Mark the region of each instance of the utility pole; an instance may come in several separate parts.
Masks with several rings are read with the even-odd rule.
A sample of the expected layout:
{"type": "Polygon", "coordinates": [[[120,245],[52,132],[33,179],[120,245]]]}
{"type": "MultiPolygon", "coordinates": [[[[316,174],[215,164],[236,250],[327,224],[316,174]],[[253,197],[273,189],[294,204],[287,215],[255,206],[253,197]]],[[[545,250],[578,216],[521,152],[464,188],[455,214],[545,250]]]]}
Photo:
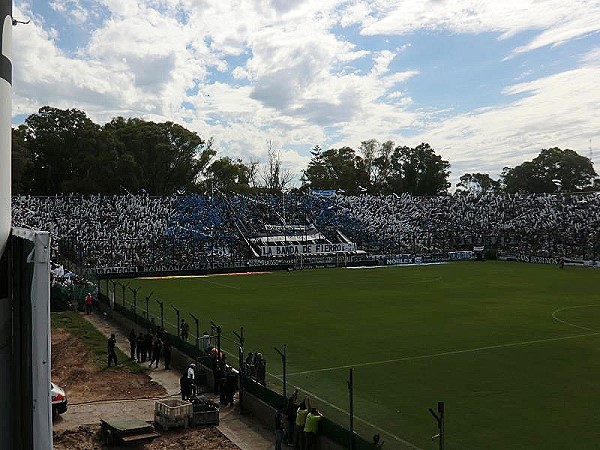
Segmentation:
{"type": "Polygon", "coordinates": [[[287,402],[287,391],[286,386],[287,382],[286,377],[286,344],[284,344],[283,347],[283,352],[281,351],[276,347],[273,347],[275,351],[280,354],[282,360],[283,372],[283,395],[287,402]]]}

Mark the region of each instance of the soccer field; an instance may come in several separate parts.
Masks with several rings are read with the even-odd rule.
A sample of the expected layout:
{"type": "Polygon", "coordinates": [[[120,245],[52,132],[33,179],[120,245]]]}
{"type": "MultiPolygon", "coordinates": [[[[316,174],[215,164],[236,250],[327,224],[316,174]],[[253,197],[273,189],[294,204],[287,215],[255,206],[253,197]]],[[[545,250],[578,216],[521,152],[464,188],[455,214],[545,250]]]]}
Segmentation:
{"type": "MultiPolygon", "coordinates": [[[[446,407],[446,448],[455,450],[504,449],[597,449],[600,435],[594,407],[600,403],[600,270],[490,261],[482,263],[468,262],[426,266],[361,269],[331,269],[249,275],[188,278],[127,280],[131,287],[142,286],[137,299],[152,293],[165,303],[166,321],[175,322],[171,305],[200,317],[200,332],[208,329],[211,320],[222,326],[225,337],[233,338],[242,325],[246,336],[246,351],[261,351],[268,361],[267,370],[273,377],[281,377],[281,360],[273,348],[287,344],[288,382],[315,399],[314,403],[327,415],[347,427],[348,391],[346,382],[349,367],[354,367],[355,423],[358,432],[369,439],[376,431],[384,434],[386,449],[408,448],[401,439],[420,449],[438,448],[430,437],[437,432],[435,423],[427,409],[444,400],[446,407]]],[[[223,348],[236,354],[234,342],[224,338],[223,348]]],[[[150,307],[156,313],[157,304],[152,301],[150,307]]]]}

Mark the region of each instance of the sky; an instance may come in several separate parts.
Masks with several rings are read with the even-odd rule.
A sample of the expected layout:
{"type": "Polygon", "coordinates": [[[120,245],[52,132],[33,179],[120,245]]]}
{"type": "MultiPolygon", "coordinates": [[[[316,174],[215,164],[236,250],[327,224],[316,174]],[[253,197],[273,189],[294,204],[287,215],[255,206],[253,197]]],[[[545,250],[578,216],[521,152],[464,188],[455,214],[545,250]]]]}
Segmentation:
{"type": "Polygon", "coordinates": [[[119,116],[176,122],[214,142],[218,155],[265,163],[269,140],[280,153],[282,164],[299,179],[315,144],[324,149],[348,146],[358,150],[362,141],[373,139],[411,146],[427,141],[451,166],[453,185],[465,172],[486,172],[496,178],[506,166],[513,167],[536,156],[544,147],[570,148],[587,157],[591,155],[600,173],[600,0],[516,0],[14,0],[13,17],[32,21],[13,28],[13,125],[18,125],[44,105],[82,110],[99,125],[119,116]]]}

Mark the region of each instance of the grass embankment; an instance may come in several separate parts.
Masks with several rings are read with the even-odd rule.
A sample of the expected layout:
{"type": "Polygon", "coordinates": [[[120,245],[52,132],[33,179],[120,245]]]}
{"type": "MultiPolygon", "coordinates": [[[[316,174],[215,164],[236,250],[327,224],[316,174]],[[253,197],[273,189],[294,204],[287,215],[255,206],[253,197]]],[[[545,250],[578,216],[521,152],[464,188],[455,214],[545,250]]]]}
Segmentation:
{"type": "MultiPolygon", "coordinates": [[[[51,313],[51,327],[54,329],[61,328],[75,336],[81,339],[85,347],[89,349],[88,357],[90,362],[100,370],[115,370],[107,367],[107,338],[89,322],[78,313],[71,311],[66,312],[61,312],[51,313]]],[[[125,368],[133,373],[146,373],[147,369],[130,360],[128,355],[126,355],[118,348],[116,348],[117,357],[119,364],[117,367],[125,368]]]]}

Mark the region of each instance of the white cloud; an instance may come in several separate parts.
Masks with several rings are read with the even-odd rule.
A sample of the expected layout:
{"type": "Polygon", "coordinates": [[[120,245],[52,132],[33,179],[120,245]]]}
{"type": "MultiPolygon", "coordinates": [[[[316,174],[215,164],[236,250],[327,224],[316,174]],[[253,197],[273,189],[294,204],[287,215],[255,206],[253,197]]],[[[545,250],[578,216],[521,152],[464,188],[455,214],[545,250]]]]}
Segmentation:
{"type": "Polygon", "coordinates": [[[29,11],[23,2],[17,2],[15,15],[35,18],[30,26],[14,28],[14,114],[31,114],[44,105],[82,109],[99,123],[118,115],[179,122],[206,138],[213,136],[220,154],[264,161],[267,138],[281,148],[283,161],[298,174],[307,163],[307,150],[314,146],[355,146],[369,138],[402,140],[403,128],[428,127],[414,141],[430,141],[454,166],[455,173],[464,167],[482,167],[478,170],[498,171],[503,165],[519,163],[549,145],[575,146],[591,137],[593,119],[598,123],[598,88],[592,80],[600,78],[598,48],[582,57],[582,68],[509,87],[505,95],[525,96],[505,106],[483,109],[441,121],[429,111],[420,110],[403,84],[419,74],[419,70],[395,69],[394,58],[416,42],[394,49],[360,48],[335,32],[340,27],[359,25],[364,35],[398,35],[420,30],[443,30],[460,33],[497,32],[505,38],[527,29],[538,32],[518,53],[576,38],[600,30],[599,0],[583,0],[573,3],[555,0],[488,2],[472,0],[423,1],[395,0],[257,0],[253,1],[141,0],[97,0],[93,9],[84,9],[82,0],[53,1],[52,8],[90,26],[90,40],[73,56],[61,50],[55,26],[29,11]],[[95,8],[107,9],[109,17],[100,24],[95,8]]]}
{"type": "Polygon", "coordinates": [[[459,0],[372,0],[369,5],[353,6],[349,9],[351,16],[355,15],[354,9],[358,7],[360,11],[370,10],[370,14],[362,18],[362,33],[366,35],[383,35],[406,34],[420,30],[436,30],[465,33],[501,32],[505,38],[526,30],[540,31],[539,35],[533,38],[530,43],[515,50],[519,53],[532,50],[543,46],[559,44],[568,40],[600,31],[600,2],[596,0],[580,0],[576,2],[566,2],[562,0],[531,0],[497,1],[459,0]]]}
{"type": "Polygon", "coordinates": [[[427,141],[452,163],[453,178],[457,179],[462,173],[470,171],[486,171],[498,176],[504,166],[515,166],[536,156],[542,148],[555,147],[570,148],[586,156],[589,139],[597,136],[597,125],[600,121],[600,92],[597,88],[597,81],[600,77],[600,67],[590,65],[532,81],[511,86],[504,91],[508,95],[525,95],[506,106],[485,108],[432,125],[421,134],[413,138],[414,142],[427,141]]]}

